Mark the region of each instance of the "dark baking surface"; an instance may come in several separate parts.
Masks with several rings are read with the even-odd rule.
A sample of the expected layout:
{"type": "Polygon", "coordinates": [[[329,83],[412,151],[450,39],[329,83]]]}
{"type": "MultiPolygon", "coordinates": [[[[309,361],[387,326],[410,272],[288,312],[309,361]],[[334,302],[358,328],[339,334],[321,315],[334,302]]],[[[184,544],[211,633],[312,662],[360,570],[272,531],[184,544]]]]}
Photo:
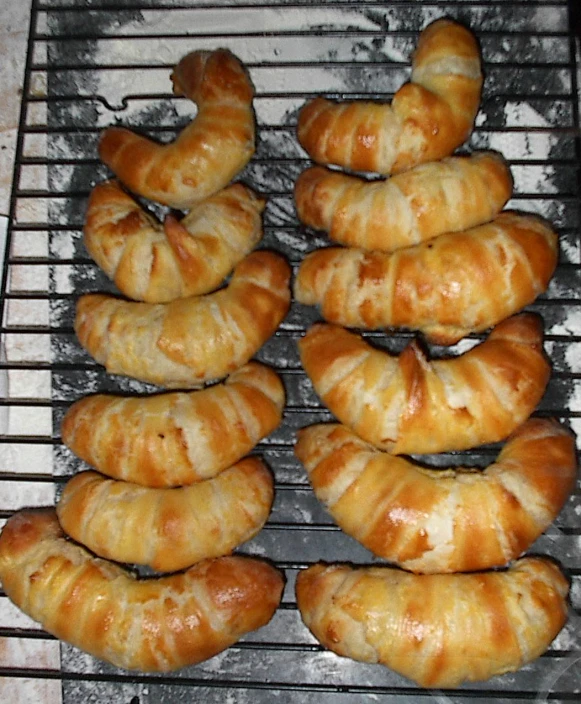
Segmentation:
{"type": "MultiPolygon", "coordinates": [[[[87,291],[114,290],[87,255],[80,238],[89,189],[109,174],[97,158],[96,145],[101,129],[115,122],[138,129],[160,140],[170,140],[195,112],[191,102],[171,96],[170,67],[184,54],[196,48],[228,47],[246,63],[257,89],[255,104],[259,138],[257,154],[239,178],[268,197],[262,246],[281,251],[296,268],[304,254],[327,241],[299,226],[292,202],[293,180],[309,163],[295,138],[296,113],[305,100],[321,93],[335,98],[366,97],[388,100],[409,75],[409,58],[421,29],[435,17],[450,16],[467,23],[481,41],[485,71],[483,102],[469,148],[498,148],[510,162],[516,187],[510,207],[538,213],[554,222],[561,240],[560,264],[549,289],[530,309],[542,314],[554,374],[537,414],[557,416],[579,433],[581,408],[580,218],[578,64],[579,3],[451,0],[447,2],[295,2],[160,0],[49,0],[33,3],[26,78],[2,295],[3,375],[2,409],[10,418],[0,439],[2,458],[2,518],[25,505],[51,503],[67,477],[83,467],[60,443],[59,424],[65,409],[80,396],[94,391],[148,392],[152,388],[107,374],[81,350],[71,329],[76,296],[87,291]]],[[[296,342],[318,313],[294,303],[288,318],[257,356],[281,372],[288,394],[284,423],[256,451],[263,455],[277,478],[274,510],[264,530],[240,551],[270,558],[286,573],[287,583],[281,607],[269,625],[208,662],[168,675],[141,675],[115,669],[61,643],[59,667],[26,657],[16,666],[0,655],[0,675],[61,682],[62,701],[155,703],[200,702],[282,702],[355,704],[362,701],[437,702],[579,701],[581,697],[581,494],[579,486],[553,525],[530,550],[559,559],[572,581],[570,621],[545,655],[519,672],[446,692],[424,691],[386,668],[343,660],[319,646],[300,621],[292,591],[297,571],[318,560],[372,563],[372,555],[338,530],[313,495],[292,450],[296,428],[333,418],[318,400],[299,365],[296,342]]],[[[52,639],[39,629],[17,621],[3,595],[0,601],[0,638],[25,650],[52,639]]],[[[469,453],[452,453],[431,459],[438,465],[468,463],[484,467],[494,459],[497,447],[483,447],[469,453]]],[[[398,331],[392,335],[370,334],[374,341],[398,351],[412,336],[398,331]]],[[[476,340],[460,342],[459,351],[476,340]]]]}

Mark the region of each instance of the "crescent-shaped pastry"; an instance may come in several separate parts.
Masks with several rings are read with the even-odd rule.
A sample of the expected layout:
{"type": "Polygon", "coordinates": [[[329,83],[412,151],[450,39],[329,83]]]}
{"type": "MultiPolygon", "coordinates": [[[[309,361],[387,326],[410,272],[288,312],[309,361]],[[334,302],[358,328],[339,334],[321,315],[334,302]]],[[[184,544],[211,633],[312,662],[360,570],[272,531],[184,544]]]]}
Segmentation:
{"type": "Polygon", "coordinates": [[[539,218],[504,211],[493,222],[460,232],[444,234],[427,242],[390,253],[346,247],[320,249],[308,255],[300,265],[294,288],[297,302],[320,306],[323,317],[329,322],[348,327],[374,329],[393,326],[422,331],[431,342],[451,345],[470,333],[483,331],[522,309],[546,290],[557,264],[557,234],[539,218]]]}
{"type": "Polygon", "coordinates": [[[170,671],[205,660],[229,647],[247,633],[264,625],[270,620],[279,604],[284,581],[280,572],[263,561],[239,556],[229,556],[201,562],[185,572],[159,578],[137,580],[132,574],[112,563],[92,556],[89,552],[65,538],[54,511],[22,511],[7,521],[0,537],[0,577],[4,591],[12,602],[54,636],[118,667],[143,671],[170,671]]]}
{"type": "Polygon", "coordinates": [[[174,142],[161,145],[122,127],[110,127],[103,132],[99,145],[99,157],[130,190],[142,196],[177,209],[186,209],[224,188],[244,167],[253,155],[255,147],[255,123],[252,105],[254,89],[250,79],[239,59],[226,49],[220,49],[213,51],[194,51],[182,58],[172,73],[173,90],[176,95],[183,95],[197,104],[197,113],[192,122],[182,130],[174,142]]]}
{"type": "Polygon", "coordinates": [[[476,152],[469,156],[457,156],[421,165],[385,180],[369,181],[318,166],[303,171],[296,181],[294,196],[298,215],[302,222],[314,229],[327,231],[331,240],[349,246],[390,251],[420,243],[444,233],[461,231],[490,221],[500,212],[511,196],[512,180],[509,168],[501,156],[493,152],[476,152]]]}
{"type": "Polygon", "coordinates": [[[60,524],[67,534],[99,556],[119,562],[146,565],[160,572],[172,572],[186,568],[204,559],[225,555],[258,533],[268,518],[273,500],[273,481],[271,473],[258,458],[248,457],[210,479],[185,487],[170,489],[154,489],[123,481],[108,479],[93,471],[81,472],[67,482],[56,510],[60,524]]]}
{"type": "Polygon", "coordinates": [[[197,204],[181,221],[170,215],[166,217],[164,225],[145,212],[135,200],[125,193],[117,181],[109,181],[96,185],[90,195],[84,228],[84,243],[90,255],[124,295],[135,300],[157,303],[167,302],[177,298],[204,294],[217,288],[237,264],[254,249],[262,236],[261,215],[266,202],[242,184],[233,184],[197,204]]]}
{"type": "Polygon", "coordinates": [[[429,361],[414,340],[398,357],[372,346],[361,337],[340,327],[324,324],[315,324],[299,342],[301,362],[317,393],[336,418],[371,444],[395,454],[432,453],[465,449],[503,440],[529,417],[542,397],[550,376],[550,366],[542,348],[542,329],[540,319],[531,313],[522,313],[499,324],[485,341],[457,357],[429,361]]]}
{"type": "Polygon", "coordinates": [[[262,364],[251,362],[230,375],[225,381],[201,390],[186,392],[170,392],[148,396],[128,397],[100,394],[85,396],[73,404],[64,416],[61,427],[62,442],[79,457],[102,473],[114,478],[150,487],[171,487],[185,485],[210,478],[237,462],[280,424],[285,397],[282,381],[276,373],[262,364]]]}
{"type": "Polygon", "coordinates": [[[462,468],[429,470],[402,458],[377,450],[342,425],[315,425],[299,431],[295,452],[305,467],[316,496],[324,505],[341,528],[376,555],[410,571],[425,573],[468,572],[503,566],[523,553],[555,519],[575,486],[577,469],[575,441],[571,433],[556,422],[544,419],[528,419],[508,440],[495,461],[484,470],[462,468]]]}
{"type": "Polygon", "coordinates": [[[227,287],[205,296],[179,299],[166,304],[130,302],[103,294],[88,294],[79,298],[75,320],[75,331],[80,343],[98,363],[103,364],[109,373],[124,375],[169,388],[196,388],[207,382],[225,377],[245,364],[274,333],[287,313],[290,305],[290,267],[281,256],[271,252],[257,251],[252,253],[237,266],[227,287]]]}
{"type": "Polygon", "coordinates": [[[296,585],[297,604],[305,624],[322,644],[339,655],[366,662],[382,664],[427,688],[454,688],[467,681],[482,681],[496,675],[515,671],[543,654],[566,622],[568,582],[557,566],[550,560],[541,558],[522,558],[505,571],[465,574],[417,575],[389,567],[352,568],[346,565],[315,565],[299,573],[296,585]]]}
{"type": "Polygon", "coordinates": [[[320,97],[306,104],[299,114],[297,129],[299,142],[314,161],[324,164],[333,164],[354,170],[388,174],[403,171],[423,162],[434,161],[449,155],[469,138],[479,106],[483,81],[478,43],[472,33],[457,22],[447,19],[439,19],[427,26],[422,32],[412,60],[411,80],[396,92],[391,104],[364,101],[348,102],[333,102],[320,97]]]}

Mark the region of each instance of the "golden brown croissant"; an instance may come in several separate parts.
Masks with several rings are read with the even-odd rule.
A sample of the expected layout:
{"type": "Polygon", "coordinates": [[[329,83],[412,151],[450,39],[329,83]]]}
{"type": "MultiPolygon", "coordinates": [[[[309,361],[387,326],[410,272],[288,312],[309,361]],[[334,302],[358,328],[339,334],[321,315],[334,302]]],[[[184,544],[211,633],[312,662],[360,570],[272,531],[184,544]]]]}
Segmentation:
{"type": "Polygon", "coordinates": [[[315,493],[341,528],[375,554],[413,572],[433,573],[477,571],[504,565],[524,552],[554,520],[575,486],[577,469],[575,441],[571,433],[558,423],[544,419],[529,419],[509,439],[495,462],[483,471],[465,468],[430,470],[374,448],[344,426],[335,424],[312,426],[299,431],[295,453],[306,469],[315,493]]]}
{"type": "Polygon", "coordinates": [[[430,341],[442,344],[452,344],[468,334],[485,330],[528,305],[546,289],[557,264],[557,234],[539,218],[504,211],[493,222],[464,231],[445,234],[427,242],[390,253],[346,247],[321,249],[310,254],[301,263],[295,282],[295,296],[300,303],[320,306],[323,317],[330,322],[345,326],[373,329],[389,326],[409,328],[422,331],[430,341]]]}
{"type": "Polygon", "coordinates": [[[212,478],[186,487],[171,489],[154,489],[123,481],[108,479],[95,472],[89,471],[76,474],[65,486],[57,508],[58,519],[65,532],[98,556],[120,562],[147,565],[158,571],[171,572],[186,568],[202,560],[228,554],[258,533],[268,518],[273,501],[273,481],[271,473],[257,457],[248,457],[212,478]]]}
{"type": "Polygon", "coordinates": [[[411,679],[423,687],[436,688],[456,687],[463,682],[485,680],[493,676],[516,670],[540,656],[548,647],[566,622],[568,582],[557,566],[550,560],[541,558],[522,558],[505,571],[466,574],[416,575],[390,567],[370,567],[355,569],[346,565],[315,565],[299,573],[296,585],[297,602],[304,622],[322,644],[337,654],[365,662],[382,664],[411,679]]]}
{"type": "Polygon", "coordinates": [[[254,89],[250,79],[238,58],[224,48],[213,51],[194,51],[182,58],[172,72],[173,90],[176,95],[183,95],[197,104],[197,113],[192,122],[182,130],[175,141],[169,144],[158,144],[125,128],[111,127],[104,131],[99,144],[99,157],[129,189],[142,196],[177,209],[186,209],[225,187],[251,159],[255,148],[255,126],[252,105],[254,89]]]}
{"type": "Polygon", "coordinates": [[[168,302],[177,298],[207,293],[217,288],[237,264],[254,249],[262,236],[261,217],[265,202],[242,184],[235,184],[200,202],[180,222],[168,214],[163,226],[143,210],[137,202],[123,191],[117,181],[107,181],[96,186],[91,192],[84,228],[84,241],[88,251],[95,261],[114,282],[122,293],[132,299],[154,303],[168,302]]]}
{"type": "Polygon", "coordinates": [[[297,130],[299,142],[315,162],[333,164],[356,170],[386,174],[400,172],[424,162],[437,160],[449,155],[469,137],[479,107],[482,84],[482,77],[479,49],[472,32],[455,22],[444,18],[432,23],[423,30],[413,57],[411,79],[396,92],[391,105],[364,101],[348,102],[332,102],[320,97],[306,104],[299,114],[297,130]]]}
{"type": "Polygon", "coordinates": [[[510,170],[501,156],[492,152],[479,152],[467,157],[450,157],[441,161],[424,164],[385,180],[369,181],[318,166],[310,168],[301,173],[295,185],[295,199],[298,216],[307,225],[315,229],[326,230],[332,240],[344,245],[389,251],[416,244],[444,233],[464,230],[492,220],[502,209],[511,196],[512,184],[510,170]]]}
{"type": "Polygon", "coordinates": [[[204,296],[179,299],[166,304],[151,304],[127,301],[101,294],[88,294],[79,298],[75,321],[75,330],[81,344],[97,362],[104,365],[109,373],[126,375],[147,382],[171,388],[196,388],[208,381],[223,378],[246,363],[276,330],[288,311],[290,303],[290,268],[282,257],[272,252],[255,251],[237,265],[228,287],[204,296]]]}
{"type": "Polygon", "coordinates": [[[184,573],[153,579],[138,580],[115,564],[94,557],[83,548],[65,539],[54,511],[22,511],[7,522],[0,537],[0,577],[4,591],[15,604],[51,634],[119,667],[144,671],[170,671],[202,661],[231,646],[245,634],[267,624],[278,606],[283,585],[282,575],[277,570],[260,560],[231,556],[203,561],[184,573]]]}
{"type": "Polygon", "coordinates": [[[186,392],[171,392],[141,397],[127,397],[99,394],[84,397],[72,405],[65,415],[61,427],[62,441],[79,457],[106,475],[150,487],[169,487],[189,484],[212,477],[236,462],[253,449],[257,443],[280,424],[285,397],[282,381],[274,371],[256,362],[251,362],[230,375],[226,381],[201,390],[186,392]]]}
{"type": "Polygon", "coordinates": [[[550,376],[550,366],[543,352],[541,322],[534,314],[522,313],[499,324],[484,342],[457,357],[429,361],[414,340],[399,356],[392,356],[384,350],[373,348],[363,338],[340,327],[324,324],[315,324],[299,342],[301,362],[321,400],[340,421],[376,447],[398,454],[430,453],[465,449],[502,440],[528,418],[542,397],[550,376]]]}

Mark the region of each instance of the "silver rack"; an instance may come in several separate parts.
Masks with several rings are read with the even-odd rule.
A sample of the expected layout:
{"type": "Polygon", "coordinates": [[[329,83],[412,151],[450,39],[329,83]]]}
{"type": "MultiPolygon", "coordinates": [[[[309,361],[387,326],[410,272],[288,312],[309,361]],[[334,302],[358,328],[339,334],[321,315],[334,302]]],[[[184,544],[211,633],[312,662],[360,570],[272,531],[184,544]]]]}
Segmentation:
{"type": "MultiPolygon", "coordinates": [[[[194,105],[171,94],[170,69],[181,56],[196,48],[227,47],[245,61],[257,90],[258,151],[240,178],[267,197],[262,247],[281,251],[295,268],[307,252],[326,243],[324,238],[298,225],[291,193],[296,176],[310,163],[295,138],[296,112],[307,99],[319,94],[342,99],[365,97],[388,100],[409,75],[409,57],[422,27],[443,14],[462,20],[475,31],[481,43],[486,75],[482,106],[468,148],[497,148],[510,161],[516,192],[508,207],[541,214],[553,222],[560,235],[560,265],[547,293],[529,308],[544,316],[547,352],[553,363],[552,379],[537,414],[559,417],[578,434],[581,428],[581,298],[579,69],[576,39],[577,3],[529,1],[364,2],[139,0],[50,0],[33,2],[2,291],[2,356],[0,364],[0,516],[2,522],[21,506],[53,505],[65,480],[83,466],[60,442],[59,423],[67,407],[82,395],[96,391],[141,392],[147,387],[107,374],[80,349],[72,329],[74,304],[81,292],[114,289],[89,258],[81,243],[84,212],[90,188],[109,174],[97,157],[96,144],[103,127],[119,122],[162,140],[170,140],[194,115],[194,105]]],[[[49,636],[0,595],[0,677],[13,681],[19,700],[45,704],[112,701],[138,703],[217,702],[353,704],[365,701],[471,703],[541,701],[581,701],[581,494],[579,487],[550,529],[535,544],[531,551],[550,554],[562,563],[572,581],[570,621],[544,656],[516,673],[448,692],[423,691],[386,668],[343,660],[319,646],[301,622],[293,595],[296,571],[318,560],[372,563],[373,557],[339,530],[314,497],[293,450],[296,428],[333,418],[316,397],[299,364],[296,342],[318,313],[295,303],[280,330],[260,351],[259,358],[281,372],[289,397],[282,426],[257,448],[275,473],[275,506],[265,529],[240,551],[269,558],[285,571],[287,582],[281,607],[270,624],[215,658],[172,675],[139,675],[112,668],[49,636]]],[[[470,453],[451,453],[435,459],[439,464],[487,465],[498,448],[484,447],[470,453]]],[[[400,350],[410,333],[368,334],[376,343],[400,350]]]]}

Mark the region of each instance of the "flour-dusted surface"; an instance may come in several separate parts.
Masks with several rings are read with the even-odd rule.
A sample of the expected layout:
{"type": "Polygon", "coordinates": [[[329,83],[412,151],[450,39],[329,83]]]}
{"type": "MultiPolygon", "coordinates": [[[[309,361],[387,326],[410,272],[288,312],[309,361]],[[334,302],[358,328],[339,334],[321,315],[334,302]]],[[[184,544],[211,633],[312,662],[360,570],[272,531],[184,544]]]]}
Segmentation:
{"type": "MultiPolygon", "coordinates": [[[[547,349],[554,373],[538,413],[557,416],[581,433],[581,279],[578,78],[566,1],[428,2],[277,2],[218,0],[48,0],[34,7],[31,53],[25,93],[26,124],[21,134],[3,301],[0,426],[1,519],[24,506],[53,504],[66,477],[84,467],[60,442],[59,425],[66,408],[83,394],[101,391],[140,393],[156,390],[132,380],[109,376],[82,351],[71,330],[76,296],[87,291],[115,290],[87,255],[82,243],[82,225],[89,190],[109,173],[98,161],[96,147],[102,128],[117,123],[139,129],[160,140],[169,140],[196,114],[193,103],[172,96],[169,75],[174,62],[193,49],[229,48],[245,62],[257,90],[258,150],[240,178],[268,197],[262,246],[283,252],[295,268],[306,253],[328,241],[299,226],[292,201],[293,180],[309,163],[295,137],[297,111],[314,95],[388,100],[409,75],[409,59],[421,28],[445,14],[467,22],[481,41],[486,75],[483,102],[469,147],[498,149],[509,160],[516,185],[510,206],[551,219],[561,238],[560,264],[547,294],[530,307],[544,317],[547,349]]],[[[288,391],[283,425],[257,448],[273,470],[277,482],[274,510],[264,530],[241,550],[273,560],[287,573],[283,605],[269,625],[207,662],[171,675],[137,675],[117,670],[49,637],[0,595],[0,676],[18,674],[23,702],[76,704],[81,701],[175,704],[179,702],[341,704],[378,701],[464,703],[577,700],[581,698],[581,497],[579,488],[532,551],[551,554],[563,564],[572,580],[570,620],[547,654],[519,672],[452,692],[423,692],[388,669],[344,660],[320,648],[300,620],[293,595],[296,572],[316,560],[372,562],[371,554],[339,531],[313,495],[292,450],[296,428],[333,418],[320,403],[300,367],[296,341],[318,316],[315,310],[295,304],[281,328],[257,356],[280,371],[288,391]]],[[[496,446],[431,458],[435,466],[465,463],[484,466],[495,458],[496,446]]],[[[410,338],[410,334],[370,334],[370,339],[397,352],[410,338]]],[[[463,340],[453,351],[464,350],[478,340],[463,340]]],[[[159,216],[165,211],[154,204],[147,204],[159,216]]]]}

